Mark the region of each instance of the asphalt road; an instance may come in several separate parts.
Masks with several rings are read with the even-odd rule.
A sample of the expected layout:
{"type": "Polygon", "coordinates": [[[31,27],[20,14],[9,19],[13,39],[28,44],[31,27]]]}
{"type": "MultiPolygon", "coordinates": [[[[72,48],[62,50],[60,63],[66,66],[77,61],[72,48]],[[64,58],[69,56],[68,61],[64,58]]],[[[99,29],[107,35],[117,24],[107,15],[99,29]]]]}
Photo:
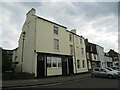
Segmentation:
{"type": "MultiPolygon", "coordinates": [[[[15,89],[18,89],[16,88],[21,89],[34,88],[32,89],[39,88],[118,88],[118,79],[111,79],[107,78],[93,77],[95,78],[90,77],[89,78],[79,79],[81,80],[72,81],[64,82],[51,84],[43,85],[32,86],[20,87],[16,87],[15,89]]],[[[12,90],[13,90],[13,88],[11,88],[12,90]]]]}

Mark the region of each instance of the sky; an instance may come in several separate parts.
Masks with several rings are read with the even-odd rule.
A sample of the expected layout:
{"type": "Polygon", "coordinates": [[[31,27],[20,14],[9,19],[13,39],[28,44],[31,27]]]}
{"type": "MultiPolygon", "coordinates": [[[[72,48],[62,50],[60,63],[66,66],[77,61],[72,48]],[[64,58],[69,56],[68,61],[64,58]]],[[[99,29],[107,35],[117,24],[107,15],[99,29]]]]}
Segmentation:
{"type": "Polygon", "coordinates": [[[2,17],[0,21],[0,29],[1,27],[0,34],[0,38],[2,38],[2,40],[0,40],[0,47],[11,50],[16,48],[17,46],[18,48],[18,42],[20,34],[22,30],[22,27],[24,23],[26,18],[26,14],[31,8],[35,8],[36,10],[36,15],[57,23],[67,27],[68,30],[75,29],[77,30],[77,34],[81,36],[81,35],[85,38],[87,38],[89,42],[100,45],[100,46],[104,47],[104,51],[107,52],[111,49],[113,49],[116,51],[118,51],[118,3],[116,2],[2,2],[1,5],[1,12],[0,17],[2,17]]]}

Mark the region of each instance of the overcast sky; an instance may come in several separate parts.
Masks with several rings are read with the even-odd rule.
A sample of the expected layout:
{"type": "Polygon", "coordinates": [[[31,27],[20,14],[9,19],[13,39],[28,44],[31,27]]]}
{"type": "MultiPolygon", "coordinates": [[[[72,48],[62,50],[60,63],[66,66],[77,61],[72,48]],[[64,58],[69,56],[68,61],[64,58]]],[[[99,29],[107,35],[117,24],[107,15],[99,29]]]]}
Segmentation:
{"type": "Polygon", "coordinates": [[[2,41],[0,41],[0,46],[6,49],[15,49],[18,45],[18,41],[20,34],[22,30],[23,23],[25,22],[26,14],[31,8],[35,8],[36,10],[36,15],[52,21],[67,27],[69,29],[67,30],[75,29],[77,30],[77,34],[80,35],[81,35],[86,38],[91,42],[99,45],[103,47],[104,47],[104,51],[109,51],[109,49],[113,49],[117,51],[118,51],[118,3],[116,2],[13,2],[6,2],[2,3],[2,13],[0,17],[2,17],[2,20],[0,20],[0,29],[2,26],[2,31],[0,31],[0,38],[2,38],[2,41]]]}

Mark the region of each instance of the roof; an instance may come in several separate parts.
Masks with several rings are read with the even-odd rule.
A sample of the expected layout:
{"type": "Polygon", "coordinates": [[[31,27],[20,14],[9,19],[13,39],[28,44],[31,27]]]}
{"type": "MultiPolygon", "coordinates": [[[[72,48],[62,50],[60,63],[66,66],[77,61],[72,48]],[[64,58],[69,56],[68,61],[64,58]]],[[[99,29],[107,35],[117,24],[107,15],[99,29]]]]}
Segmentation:
{"type": "MultiPolygon", "coordinates": [[[[36,17],[43,20],[51,23],[57,25],[66,29],[68,28],[64,26],[57,23],[51,21],[43,18],[36,15],[35,14],[36,17]]],[[[83,37],[76,34],[68,30],[65,30],[71,33],[80,37],[83,38],[83,37]]]]}
{"type": "Polygon", "coordinates": [[[68,28],[64,26],[56,23],[43,18],[36,15],[35,14],[36,17],[43,20],[51,23],[57,25],[66,29],[68,28]]]}
{"type": "Polygon", "coordinates": [[[68,30],[66,30],[66,31],[75,35],[84,39],[84,37],[74,33],[68,30]]]}

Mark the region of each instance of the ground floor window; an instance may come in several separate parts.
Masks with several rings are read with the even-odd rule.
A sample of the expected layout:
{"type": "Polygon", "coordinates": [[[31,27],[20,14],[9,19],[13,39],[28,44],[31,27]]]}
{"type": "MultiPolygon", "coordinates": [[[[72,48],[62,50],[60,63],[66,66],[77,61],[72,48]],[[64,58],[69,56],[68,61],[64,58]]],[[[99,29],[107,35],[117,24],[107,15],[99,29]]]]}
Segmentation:
{"type": "Polygon", "coordinates": [[[107,62],[107,67],[112,67],[112,65],[113,67],[112,62],[107,62]]]}
{"type": "Polygon", "coordinates": [[[77,60],[77,68],[80,69],[80,60],[77,60]]]}
{"type": "Polygon", "coordinates": [[[85,67],[85,60],[82,60],[82,65],[84,69],[85,67]]]}
{"type": "Polygon", "coordinates": [[[48,55],[47,60],[47,67],[52,68],[57,68],[62,66],[61,63],[61,58],[59,57],[49,57],[48,55]]]}
{"type": "Polygon", "coordinates": [[[91,63],[92,62],[88,61],[88,69],[91,69],[91,63]]]}

